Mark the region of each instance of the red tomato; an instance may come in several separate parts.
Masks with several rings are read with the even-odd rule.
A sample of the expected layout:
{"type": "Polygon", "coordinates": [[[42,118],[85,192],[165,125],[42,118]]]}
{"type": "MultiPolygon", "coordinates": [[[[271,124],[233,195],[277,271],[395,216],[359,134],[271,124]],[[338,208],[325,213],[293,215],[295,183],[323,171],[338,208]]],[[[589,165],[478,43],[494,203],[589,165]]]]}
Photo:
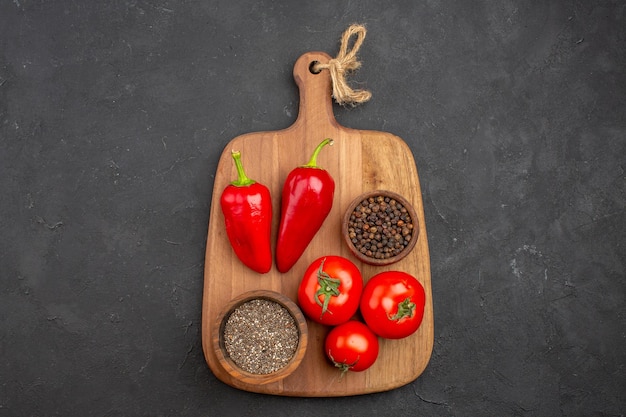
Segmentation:
{"type": "Polygon", "coordinates": [[[357,312],[363,287],[362,275],[356,265],[349,260],[339,256],[325,256],[314,261],[306,271],[298,289],[298,303],[305,314],[313,321],[326,325],[337,325],[348,321],[357,312]]]}
{"type": "Polygon", "coordinates": [[[398,339],[406,337],[414,333],[419,327],[423,319],[425,302],[425,292],[423,287],[417,279],[405,272],[393,271],[386,271],[378,274],[370,278],[364,288],[360,304],[360,311],[366,323],[374,333],[381,337],[391,339],[398,339]]]}
{"type": "Polygon", "coordinates": [[[372,366],[378,357],[379,349],[379,344],[377,336],[364,324],[354,320],[352,320],[335,327],[329,332],[325,340],[325,352],[329,360],[345,374],[348,370],[358,372],[363,371],[372,366]]]}

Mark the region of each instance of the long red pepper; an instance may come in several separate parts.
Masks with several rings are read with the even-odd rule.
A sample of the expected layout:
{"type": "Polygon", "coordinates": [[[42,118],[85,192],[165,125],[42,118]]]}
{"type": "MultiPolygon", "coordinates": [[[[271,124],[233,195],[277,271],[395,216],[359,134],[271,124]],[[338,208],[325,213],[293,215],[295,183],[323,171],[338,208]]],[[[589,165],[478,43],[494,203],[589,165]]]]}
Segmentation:
{"type": "Polygon", "coordinates": [[[258,273],[267,273],[272,267],[271,240],[272,204],[269,190],[266,186],[247,177],[244,171],[240,151],[233,151],[232,155],[238,172],[238,178],[225,188],[221,196],[220,202],[225,222],[225,228],[231,245],[236,255],[247,266],[258,273]]]}
{"type": "Polygon", "coordinates": [[[289,271],[300,257],[324,222],[332,207],[335,185],[333,179],[327,171],[317,166],[317,156],[325,145],[332,145],[332,139],[325,139],[316,148],[308,163],[292,170],[288,175],[282,191],[281,216],[276,247],[276,262],[278,270],[283,273],[289,271]]]}

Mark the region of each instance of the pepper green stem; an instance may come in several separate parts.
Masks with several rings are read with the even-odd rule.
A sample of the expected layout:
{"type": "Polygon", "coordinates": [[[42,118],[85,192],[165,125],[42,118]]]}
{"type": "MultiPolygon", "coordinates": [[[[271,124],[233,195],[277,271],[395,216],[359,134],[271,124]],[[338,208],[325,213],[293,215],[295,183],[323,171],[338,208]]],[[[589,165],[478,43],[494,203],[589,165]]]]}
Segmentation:
{"type": "Polygon", "coordinates": [[[247,186],[251,185],[255,183],[255,181],[247,177],[244,170],[241,160],[241,155],[240,151],[235,151],[233,150],[231,154],[235,164],[237,170],[238,176],[237,180],[231,182],[232,185],[239,187],[247,186]]]}
{"type": "Polygon", "coordinates": [[[332,146],[334,142],[332,138],[326,138],[316,147],[308,163],[304,165],[303,166],[303,167],[312,168],[318,168],[317,163],[317,157],[319,154],[322,148],[327,145],[332,146]]]}
{"type": "Polygon", "coordinates": [[[394,316],[388,315],[389,320],[398,321],[402,318],[407,317],[412,317],[416,307],[415,303],[411,302],[410,297],[408,297],[398,304],[398,310],[394,316]]]}

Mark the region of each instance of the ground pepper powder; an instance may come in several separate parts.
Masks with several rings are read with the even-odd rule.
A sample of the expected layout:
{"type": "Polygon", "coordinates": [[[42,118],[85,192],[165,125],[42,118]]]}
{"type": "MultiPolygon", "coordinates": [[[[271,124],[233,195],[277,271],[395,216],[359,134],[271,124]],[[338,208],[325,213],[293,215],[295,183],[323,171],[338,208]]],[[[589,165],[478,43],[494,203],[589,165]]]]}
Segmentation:
{"type": "Polygon", "coordinates": [[[229,356],[240,369],[255,374],[268,374],[278,371],[287,365],[296,352],[299,340],[299,333],[294,319],[286,308],[274,301],[263,299],[253,299],[242,304],[234,309],[227,319],[224,329],[224,345],[229,356]]]}

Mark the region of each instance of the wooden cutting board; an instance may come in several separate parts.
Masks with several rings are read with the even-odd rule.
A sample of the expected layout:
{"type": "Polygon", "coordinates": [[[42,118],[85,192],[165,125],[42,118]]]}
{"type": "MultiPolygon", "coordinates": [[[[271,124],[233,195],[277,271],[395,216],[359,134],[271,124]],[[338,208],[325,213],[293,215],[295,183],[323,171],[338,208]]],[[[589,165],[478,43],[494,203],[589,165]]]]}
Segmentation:
{"type": "Polygon", "coordinates": [[[295,64],[293,73],[300,92],[299,114],[294,124],[283,130],[244,134],[232,140],[223,151],[216,170],[207,240],[203,296],[202,329],[203,350],[209,367],[218,379],[231,386],[247,391],[277,395],[310,397],[347,396],[390,390],[414,381],[427,366],[433,347],[433,313],[429,254],[422,199],[417,169],[411,151],[403,140],[389,133],[351,129],[339,125],[334,116],[329,72],[324,70],[317,74],[309,70],[312,61],[327,63],[331,58],[323,52],[309,52],[300,57],[295,64]],[[304,272],[312,261],[323,255],[340,255],[351,259],[361,270],[365,280],[377,273],[388,270],[400,270],[412,274],[423,284],[427,296],[423,323],[415,334],[400,340],[380,340],[380,354],[375,364],[365,372],[349,372],[341,379],[339,371],[326,360],[323,350],[323,342],[329,328],[309,321],[308,352],[295,372],[282,380],[264,385],[252,385],[232,377],[222,368],[216,357],[211,335],[218,313],[232,298],[244,292],[260,289],[277,291],[296,301],[297,288],[304,272]],[[317,163],[334,177],[336,188],[333,207],[324,224],[296,265],[288,273],[282,274],[274,267],[269,273],[261,275],[246,268],[234,254],[224,229],[224,220],[219,203],[222,191],[237,176],[230,152],[239,149],[248,176],[266,185],[271,191],[274,210],[273,239],[274,245],[280,216],[280,193],[285,179],[290,170],[307,162],[314,148],[326,137],[334,139],[334,146],[323,148],[317,163]],[[341,219],[349,203],[363,192],[381,189],[395,191],[409,200],[417,211],[420,230],[416,246],[409,255],[397,263],[382,268],[363,264],[352,256],[341,237],[341,219]]]}

